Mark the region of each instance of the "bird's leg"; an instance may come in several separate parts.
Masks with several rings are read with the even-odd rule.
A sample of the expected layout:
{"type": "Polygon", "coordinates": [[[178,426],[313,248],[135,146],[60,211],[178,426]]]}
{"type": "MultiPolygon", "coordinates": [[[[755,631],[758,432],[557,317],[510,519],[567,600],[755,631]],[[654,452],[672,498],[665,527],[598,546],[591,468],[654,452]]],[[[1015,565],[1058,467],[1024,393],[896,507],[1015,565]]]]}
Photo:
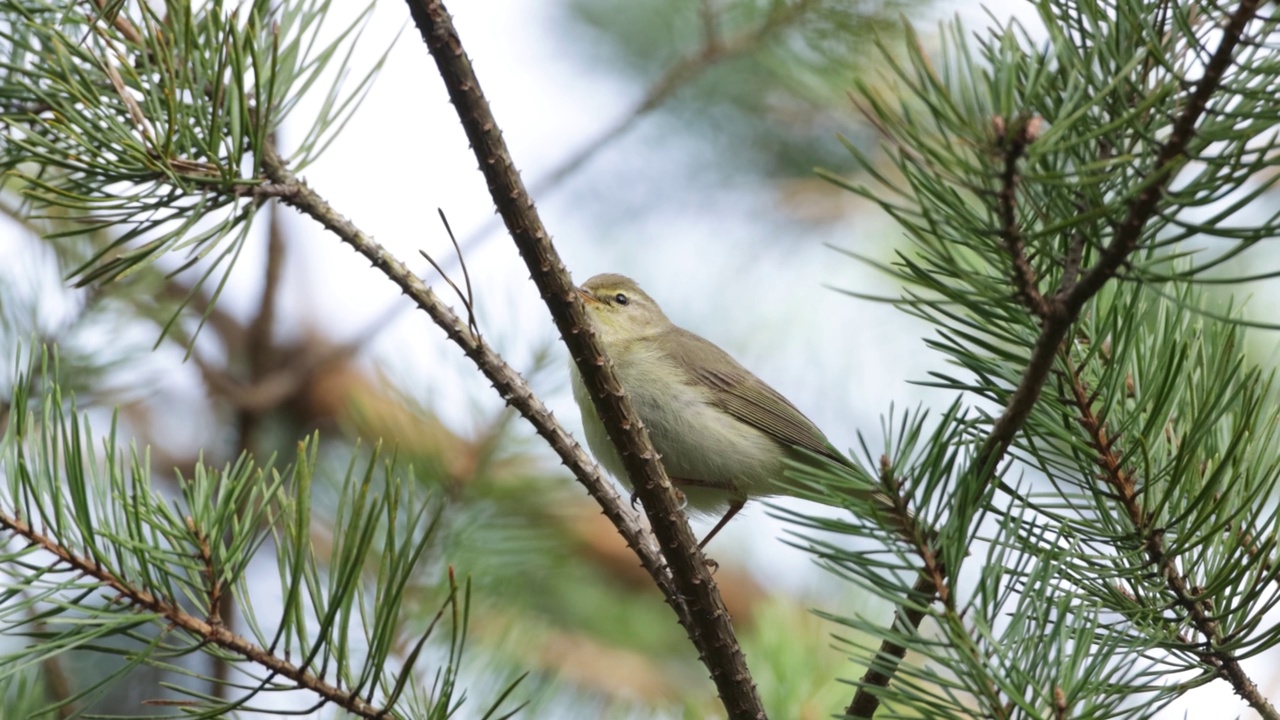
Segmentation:
{"type": "Polygon", "coordinates": [[[741,498],[735,498],[731,503],[726,513],[704,538],[699,544],[699,550],[703,549],[720,530],[742,509],[745,504],[745,499],[741,498]]]}
{"type": "MultiPolygon", "coordinates": [[[[696,479],[677,477],[670,477],[672,483],[676,485],[678,491],[680,486],[691,487],[711,488],[724,491],[731,494],[730,506],[725,514],[699,544],[699,549],[703,549],[710,541],[743,507],[747,501],[746,497],[734,494],[736,491],[730,486],[724,484],[696,479]]],[[[685,495],[681,494],[683,500],[685,495]]]]}

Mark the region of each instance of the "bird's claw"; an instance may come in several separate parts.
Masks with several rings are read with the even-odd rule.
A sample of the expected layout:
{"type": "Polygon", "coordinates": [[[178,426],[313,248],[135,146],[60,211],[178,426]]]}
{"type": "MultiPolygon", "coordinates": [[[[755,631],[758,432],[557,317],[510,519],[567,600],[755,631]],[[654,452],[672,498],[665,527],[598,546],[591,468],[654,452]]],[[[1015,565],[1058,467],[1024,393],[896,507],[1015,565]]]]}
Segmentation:
{"type": "Polygon", "coordinates": [[[684,510],[688,505],[688,499],[686,494],[678,488],[673,488],[677,496],[679,509],[684,510]]]}
{"type": "MultiPolygon", "coordinates": [[[[678,508],[682,510],[686,508],[688,504],[688,499],[685,493],[678,488],[672,487],[677,497],[678,504],[678,508]]],[[[629,497],[629,503],[633,511],[639,511],[637,505],[639,501],[639,497],[638,492],[633,490],[629,497]]]]}

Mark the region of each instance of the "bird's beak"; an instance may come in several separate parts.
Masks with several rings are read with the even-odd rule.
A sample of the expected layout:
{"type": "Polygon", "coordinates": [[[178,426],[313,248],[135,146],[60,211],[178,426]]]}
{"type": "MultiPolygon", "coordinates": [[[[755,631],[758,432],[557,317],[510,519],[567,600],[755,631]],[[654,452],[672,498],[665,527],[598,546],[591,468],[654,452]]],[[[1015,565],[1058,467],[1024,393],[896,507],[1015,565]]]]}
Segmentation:
{"type": "Polygon", "coordinates": [[[594,297],[592,293],[581,288],[576,288],[577,293],[585,303],[590,304],[599,303],[600,301],[594,297]]]}

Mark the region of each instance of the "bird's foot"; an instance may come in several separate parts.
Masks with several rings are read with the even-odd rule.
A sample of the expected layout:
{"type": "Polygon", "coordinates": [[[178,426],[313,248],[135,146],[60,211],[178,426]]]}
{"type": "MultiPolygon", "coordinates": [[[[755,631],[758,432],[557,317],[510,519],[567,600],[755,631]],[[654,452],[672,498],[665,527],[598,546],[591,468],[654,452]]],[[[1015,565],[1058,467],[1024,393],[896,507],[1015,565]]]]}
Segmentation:
{"type": "MultiPolygon", "coordinates": [[[[682,510],[686,508],[688,504],[687,495],[678,488],[673,486],[673,490],[677,498],[678,508],[682,510]]],[[[637,505],[639,502],[639,493],[633,490],[629,497],[629,503],[633,511],[639,511],[637,505]]]]}

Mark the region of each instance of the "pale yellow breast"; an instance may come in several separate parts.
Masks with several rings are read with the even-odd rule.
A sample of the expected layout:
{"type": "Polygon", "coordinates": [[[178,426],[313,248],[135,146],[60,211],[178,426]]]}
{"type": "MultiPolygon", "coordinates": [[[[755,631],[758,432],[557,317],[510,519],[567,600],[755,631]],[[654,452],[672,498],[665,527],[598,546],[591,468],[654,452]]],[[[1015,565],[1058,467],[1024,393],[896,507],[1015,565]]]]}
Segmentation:
{"type": "MultiPolygon", "coordinates": [[[[684,372],[652,343],[641,341],[618,354],[626,359],[615,360],[615,371],[645,426],[667,472],[671,478],[693,480],[734,491],[721,491],[684,486],[691,510],[706,512],[720,512],[734,495],[761,496],[773,494],[782,471],[781,448],[765,434],[721,411],[709,402],[709,389],[691,384],[684,372]]],[[[625,483],[626,474],[619,457],[597,416],[590,397],[575,367],[572,371],[574,395],[582,413],[588,445],[604,467],[625,483]]]]}

